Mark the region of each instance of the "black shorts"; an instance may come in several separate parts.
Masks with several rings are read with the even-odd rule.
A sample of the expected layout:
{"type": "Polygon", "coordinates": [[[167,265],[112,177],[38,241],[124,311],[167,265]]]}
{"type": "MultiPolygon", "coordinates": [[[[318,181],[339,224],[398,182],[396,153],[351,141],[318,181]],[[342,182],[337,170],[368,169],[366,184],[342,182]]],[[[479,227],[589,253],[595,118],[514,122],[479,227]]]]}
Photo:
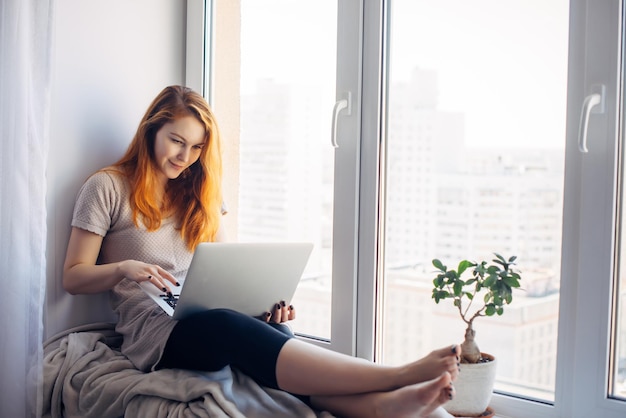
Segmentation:
{"type": "Polygon", "coordinates": [[[283,346],[293,335],[288,327],[283,324],[266,323],[252,317],[227,309],[215,309],[197,313],[179,321],[174,328],[166,344],[162,358],[156,368],[177,368],[208,371],[217,371],[228,365],[237,368],[264,386],[278,389],[276,374],[276,365],[279,353],[283,346]]]}

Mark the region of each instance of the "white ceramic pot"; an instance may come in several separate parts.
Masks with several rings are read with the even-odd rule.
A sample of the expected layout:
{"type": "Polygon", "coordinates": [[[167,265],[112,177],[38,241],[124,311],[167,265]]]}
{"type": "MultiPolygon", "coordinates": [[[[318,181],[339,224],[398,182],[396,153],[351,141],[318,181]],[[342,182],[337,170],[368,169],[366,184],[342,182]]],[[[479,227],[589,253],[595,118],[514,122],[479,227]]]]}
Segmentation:
{"type": "Polygon", "coordinates": [[[497,362],[494,356],[485,353],[481,353],[484,358],[492,359],[490,362],[471,364],[462,363],[460,372],[457,379],[453,384],[455,389],[455,398],[443,405],[450,414],[457,416],[478,416],[487,410],[492,395],[495,379],[497,362]]]}

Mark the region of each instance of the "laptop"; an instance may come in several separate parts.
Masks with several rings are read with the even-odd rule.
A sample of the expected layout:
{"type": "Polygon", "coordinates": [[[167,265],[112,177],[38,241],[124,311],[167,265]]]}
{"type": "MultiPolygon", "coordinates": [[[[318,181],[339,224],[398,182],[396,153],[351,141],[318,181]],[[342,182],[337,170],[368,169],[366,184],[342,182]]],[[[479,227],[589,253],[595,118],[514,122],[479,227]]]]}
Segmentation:
{"type": "Polygon", "coordinates": [[[312,243],[233,243],[200,243],[195,250],[188,272],[184,280],[180,281],[181,286],[174,286],[168,283],[173,295],[170,297],[150,283],[144,282],[140,283],[141,288],[169,315],[178,320],[203,310],[219,308],[229,308],[251,316],[257,316],[271,311],[274,305],[281,301],[290,302],[303,273],[313,248],[312,243]]]}

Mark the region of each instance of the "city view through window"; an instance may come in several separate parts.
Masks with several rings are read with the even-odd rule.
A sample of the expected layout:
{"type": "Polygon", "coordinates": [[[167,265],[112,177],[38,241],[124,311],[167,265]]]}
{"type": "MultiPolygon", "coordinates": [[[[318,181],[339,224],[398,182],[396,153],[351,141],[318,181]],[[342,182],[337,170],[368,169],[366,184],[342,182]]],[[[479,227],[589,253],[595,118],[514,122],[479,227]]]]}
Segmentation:
{"type": "MultiPolygon", "coordinates": [[[[523,285],[501,317],[478,319],[475,325],[480,348],[499,357],[496,390],[554,402],[559,313],[567,76],[568,1],[535,2],[519,1],[502,4],[492,1],[391,1],[387,114],[384,253],[384,289],[380,362],[394,364],[414,359],[435,348],[462,340],[465,326],[448,300],[437,305],[431,298],[434,269],[430,261],[436,257],[452,268],[462,259],[491,260],[494,251],[508,257],[516,254],[523,285]]],[[[335,95],[337,1],[320,1],[307,8],[300,2],[242,0],[241,110],[239,241],[311,241],[316,247],[294,300],[299,315],[292,327],[299,333],[329,340],[332,292],[331,272],[333,243],[333,149],[330,144],[331,116],[335,95]]],[[[626,362],[626,320],[623,313],[617,334],[618,357],[626,362]]],[[[614,394],[626,397],[625,374],[621,368],[616,373],[614,394]]]]}

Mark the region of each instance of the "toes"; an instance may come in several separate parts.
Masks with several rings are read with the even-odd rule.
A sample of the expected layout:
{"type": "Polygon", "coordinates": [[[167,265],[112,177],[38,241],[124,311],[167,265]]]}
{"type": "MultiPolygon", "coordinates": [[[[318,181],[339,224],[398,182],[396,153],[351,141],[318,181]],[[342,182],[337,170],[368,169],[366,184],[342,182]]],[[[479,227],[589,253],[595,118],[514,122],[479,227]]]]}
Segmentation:
{"type": "Polygon", "coordinates": [[[451,354],[455,355],[457,358],[458,359],[459,359],[462,353],[462,350],[461,345],[455,344],[457,345],[452,345],[450,349],[451,354]]]}
{"type": "Polygon", "coordinates": [[[453,399],[455,395],[455,390],[452,381],[452,376],[446,372],[440,377],[438,383],[441,388],[439,398],[439,400],[442,404],[453,399]]]}
{"type": "Polygon", "coordinates": [[[454,398],[455,394],[455,389],[452,383],[451,383],[445,388],[444,389],[442,394],[446,400],[446,401],[451,400],[454,398]]]}
{"type": "Polygon", "coordinates": [[[435,351],[436,355],[441,358],[450,357],[455,357],[459,360],[461,353],[461,346],[457,344],[455,345],[447,346],[438,350],[435,351]]]}

